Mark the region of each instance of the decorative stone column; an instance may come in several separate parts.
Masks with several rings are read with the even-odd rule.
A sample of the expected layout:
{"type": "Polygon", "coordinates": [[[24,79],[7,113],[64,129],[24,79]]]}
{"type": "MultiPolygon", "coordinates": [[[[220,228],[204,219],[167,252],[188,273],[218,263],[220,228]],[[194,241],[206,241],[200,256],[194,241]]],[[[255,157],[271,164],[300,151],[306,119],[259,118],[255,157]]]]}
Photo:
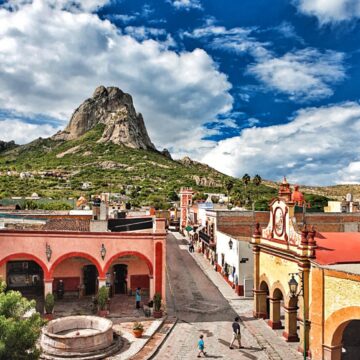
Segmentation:
{"type": "Polygon", "coordinates": [[[102,286],[106,286],[106,277],[98,277],[98,286],[99,290],[102,286]]]}
{"type": "Polygon", "coordinates": [[[253,313],[254,317],[259,318],[265,319],[268,318],[267,309],[267,292],[262,290],[253,290],[254,296],[254,306],[255,308],[253,313]]]}
{"type": "Polygon", "coordinates": [[[342,344],[339,344],[341,345],[331,346],[323,345],[323,360],[341,360],[342,346],[342,344]]]}
{"type": "Polygon", "coordinates": [[[286,340],[288,342],[295,342],[299,341],[299,338],[297,332],[297,307],[289,308],[284,307],[285,317],[285,328],[283,332],[283,336],[286,340]]]}
{"type": "MultiPolygon", "coordinates": [[[[282,324],[280,318],[280,306],[281,300],[277,299],[270,299],[270,318],[268,321],[268,325],[273,329],[280,329],[282,328],[282,324]]],[[[265,303],[266,305],[266,301],[265,299],[265,303]]]]}
{"type": "Polygon", "coordinates": [[[154,284],[154,279],[153,275],[149,275],[149,296],[150,300],[152,300],[155,293],[154,284]]]}
{"type": "Polygon", "coordinates": [[[53,279],[44,279],[44,299],[48,293],[52,294],[53,292],[53,279]]]}
{"type": "Polygon", "coordinates": [[[304,332],[305,334],[306,345],[305,350],[308,351],[309,349],[309,334],[310,330],[309,313],[309,268],[303,265],[303,267],[299,267],[299,271],[303,272],[304,282],[303,286],[304,292],[303,296],[299,296],[299,316],[301,319],[299,322],[299,329],[300,343],[298,348],[299,352],[303,353],[304,349],[304,332]],[[303,310],[305,305],[305,320],[303,316],[304,311],[303,310]],[[305,331],[303,330],[305,326],[305,331]]]}

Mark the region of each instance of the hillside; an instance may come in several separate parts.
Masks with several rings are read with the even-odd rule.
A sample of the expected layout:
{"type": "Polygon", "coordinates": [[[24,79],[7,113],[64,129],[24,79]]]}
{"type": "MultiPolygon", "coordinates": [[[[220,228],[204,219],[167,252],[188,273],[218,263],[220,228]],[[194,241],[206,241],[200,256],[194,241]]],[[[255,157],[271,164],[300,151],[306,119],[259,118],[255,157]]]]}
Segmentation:
{"type": "Polygon", "coordinates": [[[177,190],[182,186],[191,186],[202,191],[210,191],[217,192],[221,190],[223,182],[226,176],[205,165],[185,160],[184,162],[172,160],[158,151],[153,150],[135,149],[110,142],[97,142],[101,138],[104,130],[105,124],[99,124],[77,139],[64,141],[51,139],[38,139],[28,144],[0,153],[0,197],[19,196],[28,196],[35,192],[41,196],[49,196],[54,198],[75,197],[81,194],[92,194],[100,191],[127,194],[138,204],[156,196],[164,200],[171,199],[173,190],[177,190]],[[84,182],[89,184],[89,189],[83,189],[84,182]],[[24,173],[23,178],[19,178],[22,171],[24,173]]]}

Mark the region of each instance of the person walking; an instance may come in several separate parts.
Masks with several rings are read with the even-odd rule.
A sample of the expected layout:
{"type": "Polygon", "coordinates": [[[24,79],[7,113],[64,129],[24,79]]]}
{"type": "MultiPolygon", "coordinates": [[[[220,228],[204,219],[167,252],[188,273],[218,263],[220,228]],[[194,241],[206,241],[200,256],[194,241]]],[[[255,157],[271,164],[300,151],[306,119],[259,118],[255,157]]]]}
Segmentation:
{"type": "Polygon", "coordinates": [[[206,355],[206,352],[204,352],[204,347],[205,347],[202,333],[199,338],[198,345],[199,352],[198,353],[197,357],[200,358],[202,353],[203,354],[205,358],[206,355]]]}
{"type": "Polygon", "coordinates": [[[141,296],[141,289],[139,286],[136,290],[135,295],[136,304],[136,308],[138,309],[140,308],[141,296]]]}
{"type": "Polygon", "coordinates": [[[233,349],[233,345],[236,339],[238,341],[239,349],[243,348],[242,343],[241,345],[241,340],[240,323],[239,325],[240,318],[237,316],[232,324],[233,334],[232,340],[229,347],[231,349],[233,349]]]}

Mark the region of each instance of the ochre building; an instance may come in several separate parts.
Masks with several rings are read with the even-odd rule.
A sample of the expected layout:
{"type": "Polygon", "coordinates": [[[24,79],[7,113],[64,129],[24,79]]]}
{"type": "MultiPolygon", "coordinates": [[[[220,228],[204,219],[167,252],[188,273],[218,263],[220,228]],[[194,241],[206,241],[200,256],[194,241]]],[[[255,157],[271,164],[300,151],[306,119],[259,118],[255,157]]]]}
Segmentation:
{"type": "Polygon", "coordinates": [[[272,329],[282,329],[282,335],[288,342],[298,342],[298,350],[315,360],[351,360],[360,358],[360,232],[319,232],[312,227],[299,229],[294,214],[295,199],[285,178],[279,189],[279,197],[272,201],[269,222],[266,228],[256,227],[252,240],[254,259],[254,316],[265,319],[272,329]],[[294,285],[294,280],[299,284],[295,292],[291,292],[290,284],[294,285]]]}

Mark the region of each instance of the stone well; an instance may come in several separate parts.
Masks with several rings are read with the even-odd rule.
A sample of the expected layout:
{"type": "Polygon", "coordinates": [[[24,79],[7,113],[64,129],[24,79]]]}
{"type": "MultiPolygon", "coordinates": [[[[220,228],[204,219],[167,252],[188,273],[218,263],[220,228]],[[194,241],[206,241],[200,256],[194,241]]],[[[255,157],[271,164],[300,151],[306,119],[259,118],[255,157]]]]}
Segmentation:
{"type": "Polygon", "coordinates": [[[112,354],[118,351],[121,347],[122,342],[120,337],[116,336],[112,329],[112,321],[107,319],[95,316],[70,316],[50,321],[42,330],[41,341],[41,346],[43,351],[42,358],[47,359],[62,359],[66,358],[81,359],[103,359],[112,354]]]}

